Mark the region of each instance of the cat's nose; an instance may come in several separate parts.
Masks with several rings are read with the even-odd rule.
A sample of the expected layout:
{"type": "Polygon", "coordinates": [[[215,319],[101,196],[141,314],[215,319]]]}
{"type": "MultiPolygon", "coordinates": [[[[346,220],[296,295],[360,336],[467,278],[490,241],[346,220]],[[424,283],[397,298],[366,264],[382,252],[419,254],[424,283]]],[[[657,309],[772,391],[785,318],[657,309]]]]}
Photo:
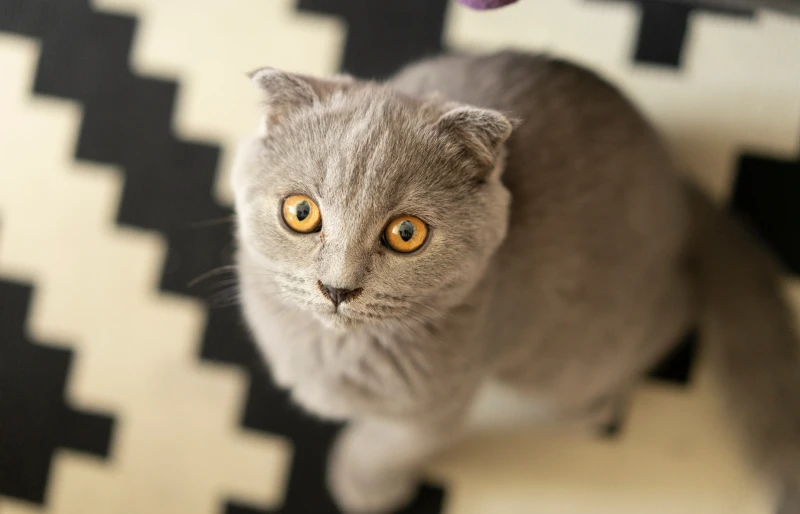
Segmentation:
{"type": "Polygon", "coordinates": [[[319,286],[323,294],[337,306],[342,303],[353,298],[363,290],[361,288],[353,289],[346,289],[336,288],[319,282],[319,286]]]}

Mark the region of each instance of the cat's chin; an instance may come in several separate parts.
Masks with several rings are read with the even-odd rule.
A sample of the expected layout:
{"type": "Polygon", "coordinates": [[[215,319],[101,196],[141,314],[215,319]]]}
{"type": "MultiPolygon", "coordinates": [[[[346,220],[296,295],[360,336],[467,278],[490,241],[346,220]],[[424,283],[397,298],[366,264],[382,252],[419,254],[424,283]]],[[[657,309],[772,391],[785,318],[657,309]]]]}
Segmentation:
{"type": "Polygon", "coordinates": [[[317,317],[324,326],[328,328],[340,331],[348,331],[353,330],[361,326],[363,326],[364,322],[346,315],[339,312],[331,312],[327,313],[321,313],[317,314],[317,317]]]}

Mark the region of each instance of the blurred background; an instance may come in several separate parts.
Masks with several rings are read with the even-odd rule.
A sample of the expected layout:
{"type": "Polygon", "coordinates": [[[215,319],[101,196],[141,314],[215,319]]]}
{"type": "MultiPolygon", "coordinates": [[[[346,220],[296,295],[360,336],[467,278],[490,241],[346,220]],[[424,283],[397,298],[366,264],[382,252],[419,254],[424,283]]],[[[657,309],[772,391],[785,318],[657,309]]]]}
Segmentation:
{"type": "MultiPolygon", "coordinates": [[[[524,0],[499,10],[482,12],[441,0],[0,0],[0,514],[335,514],[322,480],[326,452],[337,427],[310,420],[275,390],[246,335],[236,309],[232,274],[203,275],[230,262],[232,223],[228,173],[237,141],[252,132],[259,116],[258,95],[243,73],[264,65],[317,75],[344,70],[360,77],[383,78],[411,59],[445,50],[487,51],[507,47],[542,50],[589,65],[620,86],[654,120],[689,175],[719,202],[746,217],[788,266],[787,292],[800,308],[800,16],[698,3],[651,0],[524,0]]],[[[615,427],[595,437],[516,425],[478,432],[428,468],[428,484],[408,512],[424,514],[768,514],[772,503],[725,424],[713,378],[704,370],[702,342],[690,335],[638,389],[615,427]]],[[[517,415],[513,406],[493,405],[492,420],[517,415]]]]}

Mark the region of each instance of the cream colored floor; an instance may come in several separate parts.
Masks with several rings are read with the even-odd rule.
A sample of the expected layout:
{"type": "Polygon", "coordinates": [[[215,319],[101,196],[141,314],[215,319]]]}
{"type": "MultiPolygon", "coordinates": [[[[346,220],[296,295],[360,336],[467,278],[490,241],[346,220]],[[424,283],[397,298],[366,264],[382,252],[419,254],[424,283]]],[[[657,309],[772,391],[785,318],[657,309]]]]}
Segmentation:
{"type": "MultiPolygon", "coordinates": [[[[113,221],[122,185],[119,170],[72,161],[81,113],[80,105],[30,95],[39,48],[35,40],[0,34],[0,216],[2,220],[0,276],[33,282],[37,287],[28,328],[39,340],[68,341],[78,357],[67,395],[76,406],[113,411],[121,420],[110,460],[104,461],[64,451],[56,457],[48,507],[42,508],[0,497],[1,513],[134,514],[216,513],[226,496],[270,507],[280,503],[292,448],[287,440],[246,431],[237,425],[248,379],[238,368],[199,362],[196,357],[204,322],[204,309],[193,301],[158,293],[157,284],[166,246],[157,233],[118,227],[113,221]]],[[[787,158],[800,152],[800,22],[762,13],[756,23],[699,15],[693,21],[682,72],[632,65],[629,58],[637,11],[625,3],[572,0],[536,0],[487,14],[452,8],[447,18],[446,43],[453,48],[487,50],[507,46],[547,50],[594,66],[621,85],[659,125],[692,176],[720,201],[728,197],[737,150],[747,148],[787,158]]],[[[600,440],[560,431],[533,431],[522,425],[480,432],[430,467],[430,475],[449,484],[446,514],[767,514],[771,501],[745,464],[739,446],[726,428],[713,378],[702,367],[691,390],[646,384],[637,391],[623,436],[616,440],[600,440]]],[[[293,0],[95,0],[98,10],[134,14],[140,21],[130,66],[140,75],[171,78],[181,83],[173,128],[181,136],[221,142],[218,198],[230,201],[227,172],[237,140],[253,129],[257,115],[257,96],[241,73],[265,64],[297,71],[322,74],[335,71],[346,28],[333,18],[295,14],[293,0]]],[[[800,284],[786,284],[800,309],[800,284]]]]}

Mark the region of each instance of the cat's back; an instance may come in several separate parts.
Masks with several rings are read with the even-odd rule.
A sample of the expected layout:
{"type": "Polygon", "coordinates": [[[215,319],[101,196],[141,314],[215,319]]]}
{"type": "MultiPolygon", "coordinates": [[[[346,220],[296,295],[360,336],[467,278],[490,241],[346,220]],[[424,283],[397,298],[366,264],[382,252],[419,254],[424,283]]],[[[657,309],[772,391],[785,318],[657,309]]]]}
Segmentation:
{"type": "Polygon", "coordinates": [[[640,119],[638,115],[614,86],[590,70],[579,65],[545,55],[512,50],[507,50],[485,55],[445,55],[421,61],[404,68],[391,79],[391,85],[397,90],[415,96],[439,94],[448,99],[472,105],[500,110],[520,119],[524,125],[534,123],[534,115],[546,107],[578,112],[589,104],[605,104],[616,110],[618,114],[640,119]]]}
{"type": "Polygon", "coordinates": [[[613,179],[633,166],[620,166],[622,160],[631,165],[641,158],[670,167],[671,162],[654,130],[629,100],[614,86],[594,72],[578,65],[544,55],[510,50],[487,55],[448,55],[425,60],[403,69],[392,79],[391,84],[397,90],[415,96],[436,94],[453,101],[498,110],[517,120],[518,124],[507,143],[509,154],[503,181],[515,196],[537,194],[536,188],[570,187],[570,179],[573,175],[582,179],[599,178],[613,179]]]}
{"type": "Polygon", "coordinates": [[[402,92],[416,96],[437,93],[452,100],[474,105],[502,110],[519,107],[519,100],[533,85],[551,72],[552,62],[546,56],[512,51],[505,51],[499,53],[484,55],[443,55],[418,62],[404,68],[392,78],[391,83],[394,88],[402,92]]]}

